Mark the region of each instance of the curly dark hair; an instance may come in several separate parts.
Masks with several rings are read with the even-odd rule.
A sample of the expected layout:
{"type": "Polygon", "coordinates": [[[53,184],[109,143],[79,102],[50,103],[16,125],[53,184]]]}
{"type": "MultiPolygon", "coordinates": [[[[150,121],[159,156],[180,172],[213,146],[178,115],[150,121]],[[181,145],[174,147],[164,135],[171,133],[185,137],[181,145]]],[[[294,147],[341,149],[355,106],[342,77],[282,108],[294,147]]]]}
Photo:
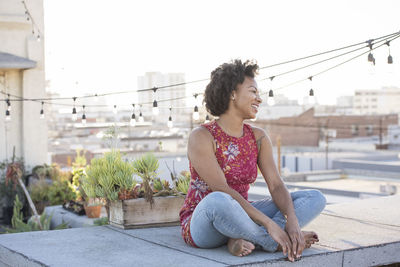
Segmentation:
{"type": "Polygon", "coordinates": [[[204,100],[207,109],[210,114],[214,116],[219,116],[225,112],[228,108],[231,95],[233,91],[237,89],[237,85],[243,83],[246,77],[254,78],[258,74],[258,70],[259,66],[255,62],[248,60],[242,63],[238,58],[230,63],[225,63],[216,68],[211,74],[211,81],[207,86],[205,91],[204,100]]]}

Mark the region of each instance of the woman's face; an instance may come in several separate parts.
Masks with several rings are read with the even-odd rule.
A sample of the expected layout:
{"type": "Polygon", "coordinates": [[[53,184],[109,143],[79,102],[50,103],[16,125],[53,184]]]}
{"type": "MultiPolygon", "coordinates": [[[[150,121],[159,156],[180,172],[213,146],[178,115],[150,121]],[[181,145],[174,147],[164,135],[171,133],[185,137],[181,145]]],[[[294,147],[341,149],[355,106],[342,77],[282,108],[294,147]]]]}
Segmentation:
{"type": "Polygon", "coordinates": [[[232,96],[230,102],[230,107],[234,108],[238,115],[242,116],[244,120],[245,119],[253,119],[255,118],[259,108],[259,106],[262,102],[262,99],[260,97],[256,81],[252,78],[246,76],[243,83],[238,85],[236,89],[232,92],[232,96]]]}

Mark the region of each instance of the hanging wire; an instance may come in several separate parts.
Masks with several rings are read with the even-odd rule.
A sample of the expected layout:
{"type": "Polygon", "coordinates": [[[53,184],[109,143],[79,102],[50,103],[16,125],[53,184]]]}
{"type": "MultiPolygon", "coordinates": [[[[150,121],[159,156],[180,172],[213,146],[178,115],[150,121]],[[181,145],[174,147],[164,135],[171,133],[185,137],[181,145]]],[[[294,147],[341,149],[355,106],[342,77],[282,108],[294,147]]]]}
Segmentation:
{"type": "MultiPolygon", "coordinates": [[[[323,70],[315,74],[311,75],[311,76],[315,77],[323,74],[329,71],[347,63],[360,57],[370,52],[369,49],[368,51],[361,53],[344,61],[337,64],[333,66],[323,70]]],[[[290,83],[274,89],[276,91],[282,90],[282,89],[290,87],[297,84],[305,81],[308,80],[308,76],[307,78],[300,79],[291,83],[290,83]]],[[[386,44],[384,43],[382,44],[377,46],[371,49],[374,50],[386,44]]],[[[391,39],[390,41],[392,41],[400,37],[400,34],[391,39]]]]}
{"type": "Polygon", "coordinates": [[[334,49],[318,53],[307,56],[294,59],[278,63],[266,66],[259,68],[260,70],[274,67],[286,64],[292,63],[298,61],[303,60],[322,55],[338,51],[342,50],[356,46],[367,43],[372,43],[375,39],[375,41],[378,40],[392,37],[398,34],[400,34],[400,31],[393,33],[376,38],[350,45],[334,49]]]}
{"type": "MultiPolygon", "coordinates": [[[[360,54],[347,60],[342,62],[322,71],[312,75],[314,77],[322,74],[330,70],[340,66],[361,56],[384,45],[386,45],[392,41],[400,37],[400,32],[386,36],[394,36],[392,39],[388,40],[389,38],[385,40],[386,42],[378,46],[372,47],[373,43],[370,39],[367,46],[371,49],[368,51],[360,54]]],[[[23,98],[18,96],[12,95],[19,99],[9,99],[9,102],[14,101],[31,101],[40,102],[38,101],[48,104],[63,106],[69,106],[69,107],[73,106],[73,115],[75,110],[75,115],[76,113],[75,102],[78,97],[73,97],[74,103],[73,105],[64,103],[57,103],[42,101],[45,100],[53,100],[68,99],[66,98],[23,98]]],[[[202,81],[209,80],[207,79],[195,81],[157,87],[157,89],[170,87],[192,83],[202,81]]],[[[280,87],[274,90],[280,90],[284,88],[288,87],[308,79],[309,78],[305,78],[280,87]]],[[[190,97],[178,97],[176,98],[166,99],[160,100],[157,102],[161,102],[188,98],[190,97]]],[[[109,105],[89,105],[92,107],[106,107],[109,105]]],[[[139,91],[143,91],[154,90],[154,88],[150,88],[152,89],[148,89],[136,90],[139,91]]],[[[91,96],[85,96],[82,98],[88,97],[99,96],[98,94],[91,96]]],[[[268,94],[273,96],[272,88],[268,94]]],[[[154,103],[154,101],[149,103],[140,103],[143,104],[149,104],[154,103]]],[[[196,104],[195,109],[197,108],[197,114],[199,109],[196,104]]],[[[276,76],[272,76],[268,79],[272,79],[276,76]]],[[[110,93],[108,94],[102,94],[105,95],[115,94],[114,93],[110,93]]],[[[374,40],[382,39],[384,37],[381,37],[374,40]]],[[[192,115],[198,117],[195,115],[196,111],[192,115]]],[[[0,93],[5,94],[2,90],[0,93]]],[[[319,64],[317,62],[312,64],[319,64]]],[[[283,75],[282,73],[277,75],[283,75]]],[[[117,94],[122,92],[116,92],[117,94]]],[[[348,54],[347,52],[343,54],[348,54]]],[[[336,56],[331,58],[336,58],[336,56]]],[[[10,94],[7,95],[10,96],[10,94]]]]}
{"type": "Polygon", "coordinates": [[[32,34],[36,37],[38,41],[40,41],[43,34],[36,23],[34,19],[29,11],[25,1],[23,0],[22,3],[24,5],[25,11],[26,16],[28,21],[30,20],[32,24],[32,34]],[[35,36],[34,28],[38,29],[37,30],[37,35],[35,36]]]}
{"type": "MultiPolygon", "coordinates": [[[[370,48],[370,53],[368,57],[368,61],[372,62],[375,60],[371,52],[373,50],[372,47],[375,44],[382,43],[380,42],[385,42],[387,39],[383,40],[382,40],[375,42],[377,43],[372,43],[373,40],[370,40],[366,41],[367,45],[361,47],[338,55],[333,56],[329,58],[325,59],[296,68],[295,68],[291,70],[280,73],[273,76],[272,77],[277,77],[289,74],[306,68],[320,64],[337,58],[347,55],[366,48],[366,47],[370,48]]],[[[271,77],[267,77],[259,80],[262,81],[267,79],[270,79],[271,77]]],[[[363,43],[362,43],[360,44],[365,44],[363,43]]]]}
{"type": "MultiPolygon", "coordinates": [[[[388,39],[392,37],[400,34],[400,31],[386,35],[366,41],[327,51],[307,56],[298,58],[291,60],[278,63],[258,68],[261,70],[290,63],[322,55],[334,52],[367,43],[368,45],[375,41],[377,44],[382,39],[388,39]]],[[[81,96],[78,98],[91,98],[102,97],[110,95],[126,94],[127,93],[142,92],[154,90],[154,87],[150,88],[135,90],[128,90],[124,91],[112,92],[100,94],[96,94],[81,96]]],[[[298,68],[291,70],[286,73],[281,73],[273,76],[277,77],[302,69],[331,60],[340,56],[343,56],[356,51],[363,48],[359,48],[352,51],[343,53],[344,54],[339,55],[317,62],[298,68]]],[[[207,79],[203,79],[192,81],[160,86],[157,87],[157,90],[175,87],[190,84],[207,81],[210,79],[208,77],[207,79]]],[[[47,101],[56,100],[64,100],[71,99],[71,97],[52,97],[50,98],[37,98],[31,100],[49,100],[47,101]]]]}

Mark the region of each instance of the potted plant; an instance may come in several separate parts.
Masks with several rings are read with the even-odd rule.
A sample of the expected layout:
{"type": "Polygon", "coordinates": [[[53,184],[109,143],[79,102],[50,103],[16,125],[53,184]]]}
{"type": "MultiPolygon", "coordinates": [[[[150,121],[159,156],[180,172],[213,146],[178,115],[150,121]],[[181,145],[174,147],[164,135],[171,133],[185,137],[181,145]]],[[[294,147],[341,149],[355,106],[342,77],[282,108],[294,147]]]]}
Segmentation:
{"type": "Polygon", "coordinates": [[[169,182],[162,180],[157,177],[157,171],[159,166],[157,158],[151,154],[146,154],[140,158],[131,163],[123,160],[119,151],[115,150],[107,153],[101,158],[93,159],[90,166],[87,167],[85,177],[82,181],[82,187],[88,196],[94,198],[101,198],[105,200],[107,212],[110,224],[125,229],[129,228],[146,227],[156,225],[166,225],[177,224],[179,221],[179,210],[183,204],[184,198],[184,194],[178,190],[174,182],[172,187],[169,182]],[[132,178],[135,174],[137,178],[132,178]]]}
{"type": "Polygon", "coordinates": [[[91,198],[85,203],[84,207],[85,213],[88,218],[99,218],[101,213],[102,203],[97,199],[93,199],[91,198]]]}

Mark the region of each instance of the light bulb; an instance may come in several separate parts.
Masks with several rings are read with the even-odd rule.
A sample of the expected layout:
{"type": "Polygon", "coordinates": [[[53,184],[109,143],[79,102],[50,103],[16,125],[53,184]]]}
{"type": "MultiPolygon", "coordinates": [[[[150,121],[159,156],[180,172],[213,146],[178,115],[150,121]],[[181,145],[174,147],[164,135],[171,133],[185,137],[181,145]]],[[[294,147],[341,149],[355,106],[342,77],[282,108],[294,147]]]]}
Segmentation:
{"type": "Polygon", "coordinates": [[[155,99],[153,102],[153,110],[152,108],[153,115],[157,116],[158,114],[159,116],[159,111],[157,102],[155,99]]]}
{"type": "Polygon", "coordinates": [[[389,55],[388,58],[388,64],[393,64],[393,59],[391,55],[389,55]]]}
{"type": "Polygon", "coordinates": [[[84,113],[82,116],[82,124],[86,124],[86,116],[84,113]]]}
{"type": "Polygon", "coordinates": [[[313,105],[316,103],[314,94],[314,90],[312,89],[310,89],[309,94],[309,102],[312,106],[313,105]]]}
{"type": "Polygon", "coordinates": [[[5,119],[6,121],[10,121],[11,120],[10,111],[8,110],[6,110],[6,115],[5,119]]]}
{"type": "Polygon", "coordinates": [[[98,102],[99,99],[97,94],[95,94],[94,101],[94,102],[98,102]]]}
{"type": "Polygon", "coordinates": [[[9,100],[7,100],[7,110],[10,111],[11,111],[11,105],[9,100]]]}
{"type": "Polygon", "coordinates": [[[193,120],[197,121],[199,118],[199,113],[198,108],[196,105],[194,108],[193,116],[193,120]]]}
{"type": "Polygon", "coordinates": [[[130,126],[135,127],[136,126],[136,122],[135,115],[133,112],[130,122],[130,126]]]}
{"type": "Polygon", "coordinates": [[[39,34],[37,36],[37,42],[40,42],[41,40],[41,38],[39,34]]]}
{"type": "Polygon", "coordinates": [[[130,121],[130,125],[131,127],[135,127],[136,125],[136,120],[135,119],[131,119],[130,121]]]}
{"type": "Polygon", "coordinates": [[[207,113],[204,123],[209,123],[210,121],[209,115],[207,113]]]}
{"type": "Polygon", "coordinates": [[[45,110],[41,109],[40,114],[40,119],[44,119],[45,118],[44,111],[45,110]]]}
{"type": "Polygon", "coordinates": [[[144,119],[141,112],[140,111],[139,118],[139,122],[142,123],[144,122],[144,119]]]}
{"type": "Polygon", "coordinates": [[[116,114],[117,114],[118,110],[117,112],[117,107],[115,104],[113,108],[113,113],[116,114]]]}
{"type": "Polygon", "coordinates": [[[77,114],[76,109],[74,106],[72,113],[72,121],[76,121],[77,119],[77,114]]]}
{"type": "Polygon", "coordinates": [[[173,126],[172,118],[170,115],[167,123],[168,128],[172,128],[173,126]]]}
{"type": "Polygon", "coordinates": [[[159,114],[159,108],[157,107],[153,107],[152,111],[153,113],[153,115],[158,116],[159,114]]]}

